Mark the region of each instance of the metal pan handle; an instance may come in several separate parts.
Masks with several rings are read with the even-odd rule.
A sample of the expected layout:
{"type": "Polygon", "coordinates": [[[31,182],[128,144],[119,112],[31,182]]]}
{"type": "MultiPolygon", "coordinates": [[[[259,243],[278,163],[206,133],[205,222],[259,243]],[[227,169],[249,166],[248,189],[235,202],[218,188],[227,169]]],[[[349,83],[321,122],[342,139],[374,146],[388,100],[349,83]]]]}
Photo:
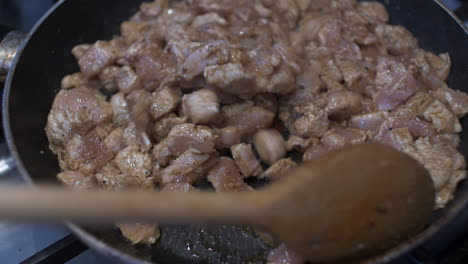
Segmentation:
{"type": "Polygon", "coordinates": [[[6,33],[4,29],[1,31],[4,32],[5,36],[0,35],[0,41],[1,39],[0,46],[0,82],[4,82],[9,71],[12,65],[13,61],[22,42],[26,37],[25,33],[19,31],[13,30],[6,33]]]}

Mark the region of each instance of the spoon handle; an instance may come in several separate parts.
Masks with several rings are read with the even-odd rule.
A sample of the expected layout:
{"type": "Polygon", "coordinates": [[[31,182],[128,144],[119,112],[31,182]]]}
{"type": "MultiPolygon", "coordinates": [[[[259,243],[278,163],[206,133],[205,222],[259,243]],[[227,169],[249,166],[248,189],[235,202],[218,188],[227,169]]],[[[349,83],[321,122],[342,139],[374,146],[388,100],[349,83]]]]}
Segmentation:
{"type": "Polygon", "coordinates": [[[72,191],[62,188],[47,186],[32,188],[8,185],[0,187],[0,218],[28,220],[67,220],[91,222],[110,222],[128,220],[153,220],[168,223],[191,223],[195,222],[244,223],[256,224],[261,216],[260,212],[267,201],[260,192],[235,193],[191,192],[185,193],[138,191],[123,191],[115,192],[98,190],[72,191]]]}

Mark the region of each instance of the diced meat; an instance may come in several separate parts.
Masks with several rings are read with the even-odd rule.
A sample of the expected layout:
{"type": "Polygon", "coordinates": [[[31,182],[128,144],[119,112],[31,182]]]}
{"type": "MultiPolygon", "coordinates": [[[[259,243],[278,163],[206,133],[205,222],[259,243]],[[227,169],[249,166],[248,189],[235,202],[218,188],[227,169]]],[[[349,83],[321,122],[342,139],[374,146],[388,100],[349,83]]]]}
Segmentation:
{"type": "Polygon", "coordinates": [[[398,106],[402,104],[413,94],[420,88],[417,80],[408,72],[406,72],[396,79],[394,81],[391,85],[384,88],[379,91],[375,96],[374,101],[380,111],[381,110],[386,111],[395,109],[398,106]]]}
{"type": "Polygon", "coordinates": [[[211,155],[202,153],[197,150],[193,149],[189,149],[172,162],[169,166],[162,171],[162,180],[163,184],[180,181],[184,182],[193,183],[200,179],[194,179],[185,176],[191,176],[190,173],[194,171],[209,159],[211,155]]]}
{"type": "Polygon", "coordinates": [[[234,145],[230,147],[231,152],[234,160],[238,167],[242,175],[246,178],[252,176],[256,176],[256,177],[260,176],[263,172],[263,170],[252,149],[251,144],[240,143],[240,144],[234,145]]]}
{"type": "Polygon", "coordinates": [[[436,72],[440,80],[446,80],[448,76],[450,71],[451,63],[450,57],[448,53],[443,53],[438,55],[438,56],[430,52],[426,52],[425,55],[427,60],[431,66],[436,72]]]}
{"type": "Polygon", "coordinates": [[[350,145],[358,144],[366,142],[367,138],[367,134],[363,131],[357,129],[347,128],[345,129],[331,129],[322,137],[321,142],[326,146],[332,149],[340,148],[345,146],[350,145]]]}
{"type": "Polygon", "coordinates": [[[156,0],[158,1],[150,2],[143,2],[140,7],[140,10],[142,14],[148,17],[155,17],[161,14],[161,13],[168,5],[168,1],[166,0],[156,0]]]}
{"type": "Polygon", "coordinates": [[[214,152],[214,148],[216,140],[216,136],[210,128],[202,126],[198,126],[191,124],[186,123],[186,124],[177,125],[171,130],[168,136],[164,141],[166,141],[168,147],[173,155],[178,156],[186,151],[191,148],[195,149],[203,153],[210,153],[214,152]]]}
{"type": "Polygon", "coordinates": [[[458,118],[439,101],[435,99],[423,112],[422,114],[425,119],[431,122],[433,126],[437,132],[453,133],[457,133],[461,132],[462,128],[458,118]]]}
{"type": "Polygon", "coordinates": [[[150,110],[151,115],[156,121],[165,115],[175,110],[181,100],[181,96],[180,91],[172,88],[164,88],[164,89],[154,94],[153,93],[150,110]]]}
{"type": "Polygon", "coordinates": [[[136,244],[141,243],[150,245],[156,243],[156,242],[160,236],[160,232],[158,227],[154,224],[134,223],[130,224],[126,223],[120,223],[115,225],[120,229],[123,236],[128,239],[131,243],[136,244]]]}
{"type": "Polygon", "coordinates": [[[106,67],[112,64],[116,60],[116,56],[112,46],[109,42],[99,41],[94,44],[82,54],[79,58],[78,63],[80,67],[81,72],[87,77],[92,77],[97,75],[106,67]]]}
{"type": "Polygon", "coordinates": [[[84,88],[77,88],[69,90],[61,90],[57,95],[55,99],[51,110],[48,116],[46,130],[50,145],[51,150],[55,152],[60,151],[71,138],[76,133],[84,134],[99,124],[110,121],[112,114],[112,109],[109,103],[94,95],[92,91],[84,88]]]}
{"type": "Polygon", "coordinates": [[[393,113],[388,119],[383,122],[375,136],[376,139],[380,139],[389,131],[396,128],[402,128],[407,127],[414,138],[415,137],[425,137],[434,135],[436,133],[429,122],[422,120],[412,111],[405,109],[398,112],[393,113]]]}
{"type": "Polygon", "coordinates": [[[405,152],[409,151],[409,150],[413,145],[414,141],[412,136],[408,128],[404,127],[406,128],[397,128],[393,129],[386,134],[380,142],[381,143],[392,147],[400,151],[405,152]]]}
{"type": "Polygon", "coordinates": [[[374,112],[358,115],[353,116],[350,118],[349,125],[350,128],[354,128],[364,130],[376,131],[381,125],[387,118],[388,116],[388,112],[382,111],[378,111],[380,112],[374,112]]]}
{"type": "Polygon", "coordinates": [[[295,253],[289,249],[288,249],[284,243],[283,243],[279,245],[279,246],[272,250],[268,256],[267,260],[267,264],[301,264],[305,262],[305,260],[300,256],[295,253]]]}
{"type": "MultiPolygon", "coordinates": [[[[416,152],[409,152],[408,154],[422,163],[429,172],[435,185],[436,190],[441,191],[453,180],[457,182],[461,179],[457,179],[458,171],[465,169],[466,163],[464,158],[453,146],[441,143],[437,144],[432,144],[428,138],[419,138],[415,143],[416,152]]],[[[436,207],[442,207],[451,199],[451,195],[445,197],[445,199],[436,198],[436,207]]]]}
{"type": "Polygon", "coordinates": [[[152,134],[153,138],[159,142],[160,141],[167,137],[167,136],[174,126],[179,125],[186,123],[187,123],[187,117],[178,117],[175,113],[171,113],[165,116],[164,116],[157,121],[155,123],[153,127],[152,134]]]}
{"type": "Polygon", "coordinates": [[[449,107],[451,111],[459,117],[465,116],[468,112],[468,95],[462,91],[458,91],[445,87],[438,89],[433,93],[434,97],[435,97],[449,107]]]}
{"type": "Polygon", "coordinates": [[[117,164],[115,160],[110,162],[103,167],[99,172],[95,174],[95,177],[100,186],[105,189],[114,190],[130,189],[131,190],[142,190],[140,189],[149,190],[154,190],[154,177],[147,177],[143,178],[136,175],[125,174],[118,168],[117,164]]]}
{"type": "Polygon", "coordinates": [[[216,13],[212,12],[206,14],[195,17],[193,21],[191,26],[195,28],[196,28],[209,24],[213,24],[226,25],[227,23],[227,21],[216,13]]]}
{"type": "Polygon", "coordinates": [[[458,170],[453,173],[448,182],[444,187],[444,188],[439,191],[436,196],[436,209],[445,207],[449,201],[453,199],[455,192],[457,189],[458,185],[462,180],[466,179],[467,174],[466,170],[458,170]]]}
{"type": "Polygon", "coordinates": [[[377,57],[376,75],[375,80],[375,85],[380,89],[384,89],[391,86],[391,84],[395,82],[396,79],[401,78],[402,75],[407,72],[407,68],[404,64],[393,57],[387,56],[377,57]]]}
{"type": "Polygon", "coordinates": [[[360,61],[353,60],[341,58],[337,58],[336,63],[347,86],[347,87],[351,87],[360,79],[366,77],[366,71],[364,67],[361,63],[360,61]]]}
{"type": "Polygon", "coordinates": [[[142,85],[141,81],[133,69],[128,66],[124,66],[114,75],[115,83],[118,89],[122,92],[126,94],[134,90],[142,89],[142,85]]]}
{"type": "Polygon", "coordinates": [[[91,174],[104,165],[113,158],[113,154],[103,143],[101,138],[93,131],[86,135],[75,134],[66,146],[61,160],[60,165],[63,170],[70,170],[83,172],[85,174],[91,174]]]}
{"type": "Polygon", "coordinates": [[[158,144],[154,146],[153,151],[153,155],[154,159],[159,166],[164,166],[169,163],[172,158],[174,158],[174,154],[171,151],[168,145],[168,141],[167,140],[163,140],[158,144]]]}
{"type": "Polygon", "coordinates": [[[116,78],[117,74],[119,73],[121,69],[119,67],[115,66],[108,66],[101,71],[98,77],[103,86],[107,91],[112,93],[117,92],[119,88],[117,87],[116,78]]]}
{"type": "Polygon", "coordinates": [[[243,181],[243,178],[238,169],[235,163],[232,159],[225,157],[221,157],[219,163],[210,170],[207,177],[208,180],[213,186],[217,192],[229,192],[250,191],[254,189],[243,181]]]}
{"type": "Polygon", "coordinates": [[[75,74],[71,74],[64,77],[61,82],[61,88],[64,89],[69,89],[82,86],[86,86],[88,85],[90,81],[86,78],[84,77],[82,73],[73,73],[75,74]]]}
{"type": "Polygon", "coordinates": [[[172,183],[166,184],[162,190],[163,191],[179,192],[183,192],[196,191],[196,188],[189,184],[190,183],[182,182],[175,182],[177,183],[172,183]]]}
{"type": "Polygon", "coordinates": [[[219,118],[220,110],[219,101],[216,94],[212,90],[202,89],[189,94],[184,96],[182,100],[182,105],[184,113],[188,116],[193,123],[200,124],[206,124],[215,122],[219,118]]]}
{"type": "Polygon", "coordinates": [[[127,101],[125,97],[125,94],[121,93],[115,93],[117,94],[113,95],[110,101],[110,104],[112,108],[113,112],[113,123],[115,123],[119,125],[123,125],[129,123],[131,118],[130,113],[130,109],[127,101]]]}
{"type": "Polygon", "coordinates": [[[114,130],[105,138],[103,142],[106,148],[113,152],[115,155],[127,146],[127,143],[124,137],[124,130],[120,127],[119,127],[114,130]]]}
{"type": "Polygon", "coordinates": [[[291,134],[285,144],[287,151],[298,150],[296,151],[302,152],[306,152],[304,151],[310,147],[310,146],[318,143],[320,141],[316,138],[312,138],[305,139],[291,134]]]}
{"type": "Polygon", "coordinates": [[[141,178],[145,178],[150,177],[152,168],[152,163],[151,154],[147,153],[140,152],[139,148],[135,145],[127,147],[119,152],[116,157],[115,160],[118,167],[123,173],[141,178]]]}
{"type": "Polygon", "coordinates": [[[93,46],[89,44],[81,44],[74,47],[73,48],[71,52],[73,56],[74,56],[77,61],[93,46]]]}
{"type": "Polygon", "coordinates": [[[77,190],[87,189],[94,188],[96,185],[96,181],[95,177],[91,176],[87,176],[81,172],[79,171],[66,171],[62,172],[57,175],[57,179],[63,184],[68,187],[77,190]]]}
{"type": "Polygon", "coordinates": [[[239,144],[241,140],[241,136],[240,129],[237,127],[233,126],[230,126],[219,129],[213,131],[217,134],[216,148],[219,149],[224,149],[229,148],[234,145],[239,144]]]}
{"type": "Polygon", "coordinates": [[[271,165],[286,155],[285,141],[279,132],[275,130],[271,129],[269,130],[261,130],[255,134],[254,139],[254,144],[256,149],[259,154],[260,158],[267,164],[271,165]]]}
{"type": "Polygon", "coordinates": [[[292,134],[297,135],[303,137],[321,137],[329,129],[330,123],[328,116],[326,112],[323,108],[320,108],[314,104],[310,103],[302,106],[301,105],[293,106],[293,111],[285,113],[280,113],[279,117],[285,124],[288,128],[292,134]],[[300,116],[295,119],[294,116],[300,116]]]}
{"type": "Polygon", "coordinates": [[[415,37],[407,30],[401,26],[382,24],[378,24],[375,29],[375,32],[381,44],[386,47],[388,52],[393,55],[403,55],[407,53],[412,49],[416,48],[418,43],[415,37]]]}
{"type": "Polygon", "coordinates": [[[243,110],[233,113],[229,113],[223,106],[222,112],[224,120],[226,126],[235,126],[239,128],[243,136],[252,134],[256,132],[257,130],[270,127],[273,121],[275,114],[263,108],[257,106],[253,106],[243,110]]]}
{"type": "Polygon", "coordinates": [[[225,92],[238,95],[247,94],[254,90],[253,84],[254,76],[248,73],[241,64],[237,63],[229,63],[222,65],[217,65],[207,66],[204,71],[203,75],[208,83],[219,87],[225,92]],[[234,87],[239,88],[234,90],[234,87]]]}
{"type": "Polygon", "coordinates": [[[441,135],[437,135],[429,137],[430,142],[434,144],[440,143],[449,144],[456,148],[458,148],[461,142],[461,139],[459,135],[457,134],[439,134],[441,135]]]}
{"type": "Polygon", "coordinates": [[[360,2],[357,9],[360,14],[369,22],[373,24],[386,23],[389,21],[389,16],[386,10],[385,6],[378,2],[373,1],[375,2],[360,2]]]}
{"type": "Polygon", "coordinates": [[[327,103],[326,111],[331,118],[345,119],[354,114],[358,113],[360,110],[362,100],[362,96],[356,93],[348,91],[337,91],[333,92],[329,92],[326,97],[327,103]]]}
{"type": "Polygon", "coordinates": [[[287,174],[293,169],[297,167],[297,163],[288,158],[284,158],[277,161],[272,165],[263,173],[262,177],[265,178],[272,180],[276,180],[281,178],[282,177],[287,177],[287,174]]]}

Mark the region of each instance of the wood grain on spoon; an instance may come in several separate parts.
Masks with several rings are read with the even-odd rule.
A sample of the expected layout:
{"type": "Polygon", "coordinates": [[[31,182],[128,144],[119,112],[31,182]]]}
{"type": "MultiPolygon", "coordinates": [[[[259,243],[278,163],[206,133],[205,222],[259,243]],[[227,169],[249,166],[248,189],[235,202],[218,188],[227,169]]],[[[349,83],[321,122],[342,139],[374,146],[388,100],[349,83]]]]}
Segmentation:
{"type": "Polygon", "coordinates": [[[183,223],[204,222],[253,224],[267,228],[292,249],[313,261],[333,261],[354,258],[376,254],[419,232],[429,223],[433,208],[435,195],[432,181],[427,172],[419,163],[402,153],[380,145],[367,144],[355,146],[332,152],[312,162],[304,164],[279,181],[259,191],[243,193],[205,193],[201,192],[183,193],[132,191],[111,192],[95,190],[76,192],[57,188],[43,187],[32,189],[21,187],[6,186],[0,187],[0,216],[8,218],[72,220],[85,221],[152,220],[169,223],[183,223]]]}

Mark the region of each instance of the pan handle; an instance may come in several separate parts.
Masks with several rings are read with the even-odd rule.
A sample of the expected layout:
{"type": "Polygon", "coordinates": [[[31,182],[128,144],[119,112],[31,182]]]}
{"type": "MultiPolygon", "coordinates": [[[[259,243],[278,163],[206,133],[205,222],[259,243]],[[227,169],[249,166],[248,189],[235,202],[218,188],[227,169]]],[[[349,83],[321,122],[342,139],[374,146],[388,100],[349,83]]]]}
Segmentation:
{"type": "MultiPolygon", "coordinates": [[[[6,34],[3,39],[0,43],[0,82],[5,81],[7,75],[12,65],[14,59],[24,39],[28,35],[22,32],[13,30],[6,34]]],[[[0,40],[2,39],[0,35],[0,40]]]]}

